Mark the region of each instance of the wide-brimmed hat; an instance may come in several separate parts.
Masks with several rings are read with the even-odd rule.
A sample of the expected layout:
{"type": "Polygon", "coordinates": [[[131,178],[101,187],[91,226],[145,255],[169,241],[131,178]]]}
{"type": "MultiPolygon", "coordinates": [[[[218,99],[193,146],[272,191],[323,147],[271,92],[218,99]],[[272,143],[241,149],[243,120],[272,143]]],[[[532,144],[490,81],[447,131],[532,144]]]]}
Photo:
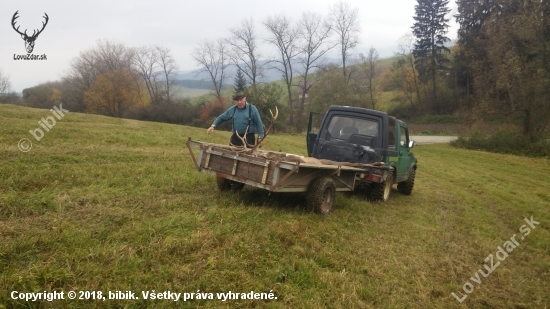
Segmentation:
{"type": "Polygon", "coordinates": [[[242,92],[238,92],[233,95],[233,99],[234,101],[239,100],[245,97],[245,94],[242,92]]]}

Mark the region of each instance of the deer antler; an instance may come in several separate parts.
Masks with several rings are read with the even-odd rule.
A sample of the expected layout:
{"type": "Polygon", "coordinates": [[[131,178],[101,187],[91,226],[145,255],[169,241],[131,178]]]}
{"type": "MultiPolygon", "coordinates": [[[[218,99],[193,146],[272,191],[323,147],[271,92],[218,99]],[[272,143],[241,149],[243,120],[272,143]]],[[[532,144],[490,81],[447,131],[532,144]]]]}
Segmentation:
{"type": "Polygon", "coordinates": [[[242,137],[237,133],[239,132],[235,132],[236,136],[240,139],[243,144],[242,146],[238,146],[231,143],[230,142],[230,146],[231,150],[238,152],[246,152],[251,150],[254,148],[249,148],[247,147],[251,145],[246,142],[246,135],[247,137],[249,127],[247,125],[245,132],[242,137]]]}
{"type": "Polygon", "coordinates": [[[18,11],[16,11],[13,16],[12,19],[11,23],[14,30],[21,35],[28,36],[26,35],[26,31],[25,29],[25,33],[23,33],[18,30],[19,29],[19,25],[16,29],[15,26],[16,23],[15,20],[20,17],[18,15],[17,17],[18,11]]]}
{"type": "Polygon", "coordinates": [[[246,138],[246,136],[248,132],[249,127],[247,126],[246,130],[243,136],[241,137],[236,131],[235,133],[240,140],[242,141],[243,145],[244,146],[238,146],[231,144],[230,143],[231,150],[238,152],[245,152],[254,153],[260,144],[264,141],[266,137],[271,131],[276,120],[278,116],[278,109],[276,105],[276,112],[274,116],[272,112],[270,109],[271,119],[271,123],[267,130],[265,131],[264,136],[263,138],[256,143],[252,144],[247,143],[246,138]]]}
{"type": "Polygon", "coordinates": [[[275,106],[276,110],[275,116],[270,109],[271,119],[271,123],[267,130],[265,131],[264,136],[261,140],[259,140],[258,144],[259,144],[265,140],[265,139],[272,129],[276,119],[277,119],[278,115],[278,110],[277,106],[275,106]]]}
{"type": "Polygon", "coordinates": [[[34,35],[34,31],[33,29],[33,33],[32,37],[38,36],[44,29],[46,26],[49,20],[49,18],[47,14],[45,13],[44,12],[45,16],[43,16],[45,19],[45,23],[43,22],[42,21],[43,25],[43,26],[41,30],[40,30],[35,34],[34,35]]]}
{"type": "Polygon", "coordinates": [[[13,16],[12,19],[11,23],[14,30],[21,35],[24,36],[29,39],[34,38],[40,34],[43,31],[47,24],[49,20],[49,16],[45,13],[44,12],[45,16],[42,16],[45,18],[45,22],[41,22],[43,23],[43,27],[37,32],[37,28],[36,30],[33,30],[33,34],[29,37],[26,32],[27,31],[26,29],[23,33],[19,31],[20,26],[16,27],[18,28],[15,27],[16,23],[16,19],[20,17],[21,16],[16,16],[18,15],[18,11],[16,11],[13,16]]]}

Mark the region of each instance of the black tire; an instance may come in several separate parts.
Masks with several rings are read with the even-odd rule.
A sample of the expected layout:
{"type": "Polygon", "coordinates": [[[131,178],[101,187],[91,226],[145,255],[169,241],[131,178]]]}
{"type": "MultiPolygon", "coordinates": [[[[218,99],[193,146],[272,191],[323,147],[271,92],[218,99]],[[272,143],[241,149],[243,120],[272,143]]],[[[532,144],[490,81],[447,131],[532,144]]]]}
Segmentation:
{"type": "Polygon", "coordinates": [[[393,182],[393,178],[390,174],[388,177],[386,181],[379,183],[375,183],[371,184],[371,189],[369,195],[369,200],[372,201],[377,201],[386,202],[389,198],[390,193],[393,182]]]}
{"type": "Polygon", "coordinates": [[[336,196],[336,189],[335,184],[331,177],[325,176],[316,179],[311,183],[307,197],[308,209],[313,210],[318,213],[322,215],[328,215],[332,211],[336,196]]]}
{"type": "Polygon", "coordinates": [[[397,188],[400,193],[406,195],[410,195],[412,192],[414,186],[416,170],[414,167],[410,172],[408,177],[407,180],[398,183],[397,188]]]}
{"type": "Polygon", "coordinates": [[[218,189],[221,191],[229,191],[231,188],[231,184],[230,180],[221,177],[217,177],[217,180],[216,178],[218,189]]]}
{"type": "Polygon", "coordinates": [[[245,185],[246,184],[234,181],[221,177],[217,177],[217,180],[216,178],[218,189],[221,191],[227,191],[231,190],[234,191],[238,191],[242,190],[245,185]]]}
{"type": "Polygon", "coordinates": [[[240,191],[244,188],[245,184],[243,183],[232,181],[231,180],[231,185],[232,185],[231,189],[234,191],[240,191]]]}

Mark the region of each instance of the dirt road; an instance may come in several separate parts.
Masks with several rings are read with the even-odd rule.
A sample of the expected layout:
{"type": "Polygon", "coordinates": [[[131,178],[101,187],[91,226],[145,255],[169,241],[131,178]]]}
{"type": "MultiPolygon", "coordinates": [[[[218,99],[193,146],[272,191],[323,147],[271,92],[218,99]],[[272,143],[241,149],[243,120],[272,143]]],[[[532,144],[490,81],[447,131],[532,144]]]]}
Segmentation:
{"type": "Polygon", "coordinates": [[[441,143],[447,143],[458,138],[455,136],[431,136],[417,135],[415,136],[411,136],[411,140],[415,141],[416,145],[423,145],[441,143]]]}

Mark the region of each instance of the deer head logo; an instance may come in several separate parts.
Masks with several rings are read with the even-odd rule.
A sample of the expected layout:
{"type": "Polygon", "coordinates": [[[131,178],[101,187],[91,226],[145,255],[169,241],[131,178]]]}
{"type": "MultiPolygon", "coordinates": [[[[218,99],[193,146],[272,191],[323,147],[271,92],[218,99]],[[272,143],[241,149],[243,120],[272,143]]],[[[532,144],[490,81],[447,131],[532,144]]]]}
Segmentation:
{"type": "Polygon", "coordinates": [[[26,29],[24,33],[19,31],[19,25],[16,29],[15,20],[20,17],[18,15],[17,17],[18,11],[16,11],[12,18],[12,22],[11,23],[14,30],[21,35],[21,36],[25,42],[25,47],[27,51],[27,53],[32,53],[32,52],[34,48],[35,41],[38,36],[44,29],[47,24],[49,19],[48,14],[44,13],[45,22],[42,22],[43,26],[41,30],[33,30],[33,34],[29,37],[26,32],[27,31],[26,29]]]}

